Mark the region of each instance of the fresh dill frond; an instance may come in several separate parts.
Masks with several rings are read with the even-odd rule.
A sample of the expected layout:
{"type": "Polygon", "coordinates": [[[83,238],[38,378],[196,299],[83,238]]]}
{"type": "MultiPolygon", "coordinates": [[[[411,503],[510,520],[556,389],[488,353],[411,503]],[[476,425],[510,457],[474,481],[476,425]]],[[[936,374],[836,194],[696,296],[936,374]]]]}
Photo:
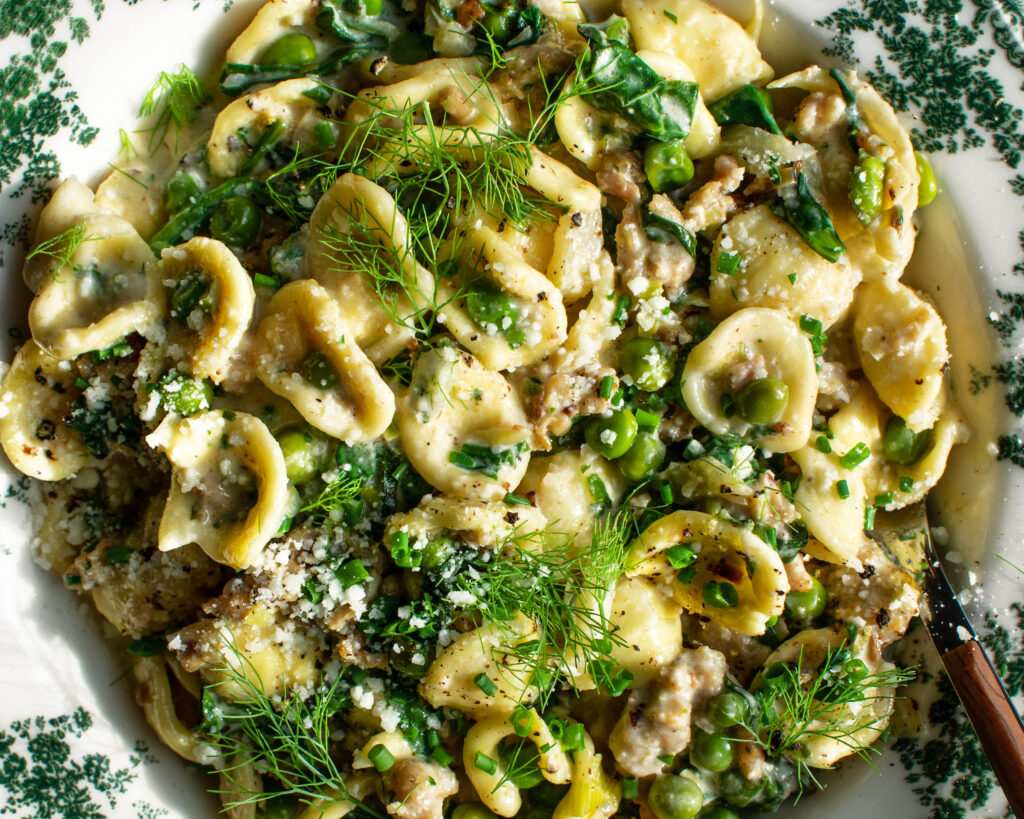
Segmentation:
{"type": "Polygon", "coordinates": [[[112,163],[108,162],[108,166],[117,173],[122,175],[131,181],[139,185],[145,189],[148,189],[148,185],[138,178],[123,169],[112,163]]]}
{"type": "Polygon", "coordinates": [[[123,129],[119,129],[119,155],[128,161],[139,154],[128,132],[123,129]]]}
{"type": "Polygon", "coordinates": [[[300,508],[299,512],[309,514],[319,521],[323,522],[328,521],[335,522],[343,517],[346,505],[356,501],[359,497],[362,490],[363,482],[361,476],[356,476],[344,471],[339,471],[324,488],[314,501],[300,508]]]}
{"type": "Polygon", "coordinates": [[[41,242],[26,255],[26,262],[38,257],[44,257],[50,260],[50,271],[55,280],[58,272],[63,268],[71,265],[71,260],[75,253],[84,242],[95,241],[97,237],[89,236],[85,222],[77,222],[64,231],[41,242]]]}
{"type": "Polygon", "coordinates": [[[914,670],[895,667],[868,672],[865,666],[853,657],[845,643],[828,651],[820,665],[813,669],[805,667],[802,649],[795,663],[777,663],[762,672],[762,685],[748,695],[749,705],[747,717],[739,723],[749,734],[747,740],[760,745],[769,758],[788,757],[796,764],[798,782],[803,789],[805,782],[820,785],[813,770],[803,757],[803,746],[816,739],[828,739],[839,743],[870,764],[870,755],[880,753],[875,747],[863,744],[858,735],[877,726],[884,717],[871,715],[869,708],[878,700],[893,698],[880,690],[906,684],[916,677],[914,670]]]}
{"type": "Polygon", "coordinates": [[[174,126],[178,132],[194,119],[199,108],[211,99],[209,92],[196,75],[187,66],[183,65],[177,73],[163,72],[144,98],[139,110],[139,118],[153,117],[151,125],[141,132],[150,134],[147,148],[152,152],[165,138],[169,129],[174,126]]]}
{"type": "Polygon", "coordinates": [[[289,689],[280,697],[270,695],[254,665],[233,641],[229,641],[217,669],[223,677],[221,681],[208,685],[204,693],[205,720],[202,726],[208,742],[227,764],[220,770],[235,787],[223,792],[227,808],[262,802],[268,794],[254,791],[231,774],[244,767],[252,766],[258,774],[274,778],[273,792],[296,796],[305,801],[335,803],[349,800],[378,819],[387,819],[384,815],[361,803],[349,793],[344,775],[337,765],[332,750],[331,717],[347,703],[347,691],[340,676],[330,685],[320,685],[307,700],[289,689]]]}

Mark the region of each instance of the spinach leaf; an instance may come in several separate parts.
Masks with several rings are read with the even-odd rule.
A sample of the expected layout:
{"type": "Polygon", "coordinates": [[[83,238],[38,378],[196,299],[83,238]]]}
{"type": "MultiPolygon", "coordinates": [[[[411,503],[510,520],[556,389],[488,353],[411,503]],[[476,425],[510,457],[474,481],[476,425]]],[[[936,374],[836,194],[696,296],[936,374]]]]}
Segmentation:
{"type": "Polygon", "coordinates": [[[697,245],[695,235],[682,225],[676,222],[645,209],[642,214],[642,223],[645,235],[650,241],[665,244],[677,242],[683,246],[692,257],[696,255],[697,245]]]}
{"type": "Polygon", "coordinates": [[[578,30],[587,41],[587,48],[578,61],[578,71],[587,101],[596,107],[619,115],[646,131],[652,138],[663,141],[685,138],[689,134],[697,101],[698,87],[694,82],[664,80],[631,50],[617,39],[611,39],[595,25],[579,25],[578,30]]]}
{"type": "Polygon", "coordinates": [[[837,84],[846,105],[846,112],[848,127],[848,137],[850,144],[855,151],[859,150],[858,137],[861,133],[867,133],[867,127],[859,107],[855,94],[837,68],[832,70],[828,73],[837,84]]]}
{"type": "Polygon", "coordinates": [[[68,427],[79,435],[87,450],[96,458],[103,458],[108,455],[112,444],[121,444],[133,449],[137,448],[142,434],[141,422],[138,417],[128,411],[118,412],[108,401],[92,406],[88,405],[84,396],[79,396],[71,405],[65,421],[68,427]]]}
{"type": "Polygon", "coordinates": [[[773,211],[788,222],[798,233],[806,244],[819,255],[831,262],[835,262],[847,250],[838,235],[826,210],[814,197],[807,182],[805,174],[798,172],[795,185],[780,191],[780,198],[772,206],[773,211]]]}
{"type": "Polygon", "coordinates": [[[779,135],[783,133],[775,119],[773,100],[766,90],[746,84],[708,106],[710,112],[720,126],[735,125],[740,124],[758,128],[779,135]]]}
{"type": "Polygon", "coordinates": [[[384,50],[399,35],[398,27],[384,19],[354,13],[346,9],[344,3],[333,0],[321,0],[316,17],[316,24],[323,31],[331,33],[344,43],[355,44],[384,50]]]}
{"type": "Polygon", "coordinates": [[[449,453],[449,462],[463,469],[479,472],[491,478],[497,478],[498,471],[505,466],[513,466],[529,448],[527,442],[523,441],[511,446],[491,448],[480,444],[464,443],[460,449],[449,453]]]}

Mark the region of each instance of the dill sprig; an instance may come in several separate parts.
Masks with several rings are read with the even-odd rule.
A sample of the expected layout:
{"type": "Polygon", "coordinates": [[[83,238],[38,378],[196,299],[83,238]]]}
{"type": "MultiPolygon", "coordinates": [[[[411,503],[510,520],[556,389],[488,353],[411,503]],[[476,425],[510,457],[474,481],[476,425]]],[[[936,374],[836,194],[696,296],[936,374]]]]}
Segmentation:
{"type": "Polygon", "coordinates": [[[163,142],[170,127],[174,125],[178,132],[194,119],[199,108],[211,98],[205,86],[187,66],[183,65],[177,73],[162,72],[156,82],[145,96],[139,110],[139,118],[153,117],[152,124],[140,133],[150,133],[147,149],[152,152],[154,148],[163,142]]]}
{"type": "Polygon", "coordinates": [[[875,747],[862,745],[856,735],[878,725],[882,717],[863,718],[874,702],[891,697],[880,690],[906,684],[915,678],[915,670],[895,667],[868,672],[865,665],[853,658],[846,643],[828,651],[817,669],[806,669],[802,649],[795,663],[777,663],[762,673],[762,686],[748,694],[748,715],[740,724],[749,734],[747,740],[759,744],[769,758],[788,757],[796,764],[798,782],[803,789],[805,781],[821,787],[813,770],[804,759],[803,746],[816,739],[824,738],[840,743],[870,764],[872,754],[881,753],[875,747]]]}
{"type": "Polygon", "coordinates": [[[362,491],[363,482],[361,476],[355,475],[347,471],[339,471],[327,484],[317,497],[313,501],[299,509],[300,513],[311,514],[318,522],[333,521],[343,515],[346,505],[356,500],[362,491]]]}
{"type": "Polygon", "coordinates": [[[580,549],[572,537],[546,529],[530,532],[516,530],[501,543],[496,559],[484,567],[481,580],[463,580],[463,589],[479,596],[478,610],[483,619],[507,630],[509,639],[496,649],[496,666],[514,677],[519,686],[537,693],[543,703],[561,683],[561,677],[587,672],[606,692],[617,695],[631,682],[631,675],[616,664],[610,655],[615,646],[623,644],[607,614],[607,601],[624,569],[629,542],[636,530],[633,515],[625,510],[596,524],[590,544],[580,549]],[[511,624],[521,614],[534,621],[536,629],[525,641],[511,624]]]}
{"type": "Polygon", "coordinates": [[[218,667],[224,679],[209,685],[203,697],[220,690],[226,692],[217,709],[217,725],[208,727],[207,740],[226,763],[221,772],[236,787],[223,793],[228,808],[264,801],[267,793],[253,791],[231,773],[250,765],[262,776],[270,776],[280,785],[273,788],[274,793],[293,795],[310,802],[323,801],[330,803],[349,800],[375,817],[386,819],[383,815],[361,803],[349,793],[343,773],[339,770],[331,750],[331,718],[346,700],[341,677],[315,691],[309,701],[289,689],[281,698],[269,695],[256,668],[233,641],[229,640],[218,667]]]}
{"type": "Polygon", "coordinates": [[[50,260],[51,273],[55,280],[59,270],[71,264],[71,260],[75,253],[84,242],[98,239],[90,235],[84,222],[77,222],[62,232],[39,243],[26,255],[25,262],[37,257],[44,257],[50,260]]]}

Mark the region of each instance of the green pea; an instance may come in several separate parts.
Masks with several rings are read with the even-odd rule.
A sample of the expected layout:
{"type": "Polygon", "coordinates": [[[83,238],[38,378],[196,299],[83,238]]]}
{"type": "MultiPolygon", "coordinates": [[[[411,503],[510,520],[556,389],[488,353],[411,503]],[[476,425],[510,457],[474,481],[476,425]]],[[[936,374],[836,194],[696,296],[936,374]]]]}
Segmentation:
{"type": "Polygon", "coordinates": [[[344,0],[343,7],[347,10],[357,15],[373,17],[380,14],[383,7],[382,0],[344,0]]]}
{"type": "Polygon", "coordinates": [[[703,600],[709,605],[715,608],[735,608],[739,602],[738,591],[732,583],[711,581],[704,584],[703,591],[703,600]]]}
{"type": "Polygon", "coordinates": [[[312,38],[302,32],[292,32],[283,35],[274,40],[263,52],[259,60],[259,66],[305,66],[316,62],[317,55],[315,46],[312,38]]]}
{"type": "Polygon", "coordinates": [[[307,430],[294,428],[283,431],[276,437],[284,458],[288,480],[296,486],[303,485],[320,474],[326,466],[329,453],[329,446],[324,438],[307,430]]]}
{"type": "Polygon", "coordinates": [[[655,778],[648,793],[648,805],[658,819],[692,819],[702,807],[703,794],[699,785],[692,779],[672,774],[661,774],[655,778]]]}
{"type": "Polygon", "coordinates": [[[931,203],[935,198],[938,192],[938,184],[933,171],[926,157],[921,152],[915,152],[916,167],[919,174],[920,180],[918,191],[918,206],[923,207],[931,203]]]}
{"type": "Polygon", "coordinates": [[[321,390],[327,390],[336,387],[340,382],[340,377],[336,368],[324,351],[317,350],[309,354],[301,364],[301,374],[306,381],[321,390]]]}
{"type": "Polygon", "coordinates": [[[638,433],[628,451],[618,459],[617,464],[623,476],[628,480],[634,483],[639,483],[651,477],[662,463],[666,453],[666,446],[655,433],[638,433]]]}
{"type": "Polygon", "coordinates": [[[774,116],[774,102],[768,92],[750,84],[746,84],[722,98],[715,101],[708,106],[709,111],[719,125],[723,126],[740,124],[759,128],[781,136],[782,132],[774,116]]]}
{"type": "Polygon", "coordinates": [[[243,247],[253,242],[259,233],[262,221],[260,210],[254,202],[243,196],[233,196],[226,199],[217,206],[210,219],[210,232],[212,237],[226,244],[238,247],[243,247]]]}
{"type": "Polygon", "coordinates": [[[751,381],[739,389],[734,396],[736,409],[741,418],[752,424],[759,425],[770,424],[778,420],[787,407],[789,399],[789,389],[786,383],[771,376],[751,381]]]}
{"type": "Polygon", "coordinates": [[[550,808],[554,808],[560,803],[567,793],[569,789],[569,785],[557,785],[544,780],[530,791],[530,801],[534,804],[550,808]]]}
{"type": "Polygon", "coordinates": [[[168,182],[164,190],[162,201],[165,212],[169,215],[176,214],[192,203],[200,194],[198,183],[192,175],[185,172],[178,172],[168,182]]]}
{"type": "Polygon", "coordinates": [[[497,6],[483,2],[484,14],[478,23],[484,32],[499,45],[506,45],[512,39],[512,23],[517,11],[515,4],[510,3],[497,6]]]}
{"type": "Polygon", "coordinates": [[[827,592],[817,578],[812,578],[812,588],[806,591],[791,591],[786,595],[785,606],[786,615],[791,619],[803,622],[809,621],[821,615],[825,610],[828,598],[827,592]]]}
{"type": "Polygon", "coordinates": [[[214,396],[212,386],[207,380],[195,380],[182,375],[160,386],[161,400],[167,409],[181,416],[188,416],[211,407],[214,396]]]}
{"type": "Polygon", "coordinates": [[[732,742],[725,736],[721,734],[698,731],[692,741],[690,751],[690,758],[693,765],[701,769],[712,772],[722,772],[731,767],[734,759],[734,752],[732,742]]]}
{"type": "Polygon", "coordinates": [[[618,364],[620,370],[631,378],[639,389],[649,392],[654,392],[662,388],[672,379],[676,364],[676,354],[674,349],[668,345],[654,339],[640,337],[628,341],[619,349],[618,364]]]}
{"type": "Polygon", "coordinates": [[[586,442],[599,454],[610,459],[618,458],[626,454],[632,445],[637,435],[638,427],[635,417],[629,410],[613,410],[609,416],[596,418],[588,423],[585,432],[586,442]]]}
{"type": "Polygon", "coordinates": [[[863,224],[868,224],[880,215],[882,210],[886,165],[885,160],[860,150],[858,161],[851,172],[848,183],[848,198],[859,221],[863,224]]]}
{"type": "Polygon", "coordinates": [[[440,535],[429,540],[423,550],[421,566],[425,569],[435,569],[444,564],[455,552],[457,548],[456,542],[450,536],[440,535]]]}
{"type": "Polygon", "coordinates": [[[919,433],[915,432],[908,427],[904,419],[898,416],[894,416],[887,421],[883,436],[883,453],[889,461],[903,465],[911,465],[919,461],[931,444],[931,430],[925,430],[919,433]]]}
{"type": "Polygon", "coordinates": [[[433,649],[425,645],[420,645],[404,638],[400,638],[395,641],[392,651],[388,653],[388,662],[390,667],[399,672],[414,679],[419,679],[424,676],[428,667],[435,657],[433,649]]]}
{"type": "Polygon", "coordinates": [[[742,695],[732,691],[724,691],[712,698],[708,704],[706,715],[709,721],[717,727],[724,728],[730,727],[745,721],[747,714],[747,704],[742,695]]]}
{"type": "Polygon", "coordinates": [[[729,770],[722,773],[718,780],[718,789],[724,799],[731,805],[743,808],[749,806],[758,796],[763,789],[762,780],[751,782],[741,773],[736,770],[729,770]]]}
{"type": "Polygon", "coordinates": [[[451,819],[497,819],[497,816],[480,803],[465,803],[455,807],[451,819]]]}
{"type": "Polygon", "coordinates": [[[470,316],[481,328],[486,330],[493,326],[502,332],[513,328],[518,318],[518,309],[506,292],[487,285],[481,285],[466,296],[466,309],[470,316]]]}
{"type": "Polygon", "coordinates": [[[203,308],[212,286],[212,280],[203,270],[188,270],[171,285],[170,310],[171,316],[181,324],[185,324],[194,310],[203,308]]]}
{"type": "Polygon", "coordinates": [[[668,142],[653,142],[646,149],[644,155],[644,170],[649,184],[654,192],[662,192],[679,188],[688,183],[694,176],[694,164],[685,149],[685,139],[681,139],[668,142]]]}
{"type": "Polygon", "coordinates": [[[702,810],[698,815],[697,819],[739,819],[739,816],[734,812],[723,806],[717,805],[710,805],[702,810]]]}
{"type": "Polygon", "coordinates": [[[405,65],[411,65],[431,59],[434,55],[432,38],[417,32],[402,32],[394,40],[391,49],[391,57],[395,63],[405,65]]]}

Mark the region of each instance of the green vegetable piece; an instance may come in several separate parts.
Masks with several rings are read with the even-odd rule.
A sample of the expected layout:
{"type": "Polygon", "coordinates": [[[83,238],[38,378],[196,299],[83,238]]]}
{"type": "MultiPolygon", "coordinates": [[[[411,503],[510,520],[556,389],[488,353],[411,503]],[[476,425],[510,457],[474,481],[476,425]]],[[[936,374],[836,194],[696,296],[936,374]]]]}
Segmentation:
{"type": "Polygon", "coordinates": [[[439,568],[457,551],[457,544],[450,536],[440,535],[429,540],[422,552],[422,567],[429,570],[439,568]]]}
{"type": "Polygon", "coordinates": [[[851,172],[848,184],[848,198],[859,221],[866,226],[881,214],[882,210],[886,165],[885,161],[862,150],[859,154],[858,161],[851,172]]]}
{"type": "Polygon", "coordinates": [[[285,125],[283,119],[276,119],[263,131],[252,148],[250,154],[241,167],[240,171],[241,175],[251,174],[259,165],[284,133],[285,125]]]}
{"type": "Polygon", "coordinates": [[[761,129],[782,136],[782,131],[774,117],[774,102],[767,90],[746,84],[709,105],[708,109],[719,125],[724,126],[741,124],[761,129]]]}
{"type": "Polygon", "coordinates": [[[360,584],[369,578],[369,574],[364,564],[357,557],[349,560],[337,568],[333,573],[345,589],[360,584]]]}
{"type": "Polygon", "coordinates": [[[584,83],[584,99],[595,107],[618,114],[643,130],[656,140],[665,141],[685,138],[689,134],[697,101],[698,87],[694,82],[664,80],[629,48],[617,39],[611,39],[595,25],[578,25],[578,31],[587,41],[587,49],[579,60],[579,75],[584,83]]]}
{"type": "Polygon", "coordinates": [[[717,805],[709,805],[699,813],[697,819],[741,819],[736,813],[723,806],[717,805]]]}
{"type": "Polygon", "coordinates": [[[654,392],[665,386],[671,379],[675,372],[676,360],[675,350],[668,345],[651,338],[634,338],[620,348],[618,358],[618,368],[630,377],[636,387],[648,392],[654,392]]]}
{"type": "Polygon", "coordinates": [[[618,459],[617,464],[623,476],[632,483],[639,483],[652,477],[660,466],[666,455],[666,446],[655,433],[638,433],[628,451],[618,459]]]}
{"type": "Polygon", "coordinates": [[[681,224],[646,209],[640,214],[645,236],[651,241],[663,244],[680,243],[691,256],[696,256],[697,245],[695,235],[681,224]]]}
{"type": "Polygon", "coordinates": [[[245,196],[233,196],[226,199],[215,208],[210,219],[210,233],[212,237],[228,245],[236,247],[245,247],[255,240],[259,233],[262,222],[262,217],[258,206],[245,196]]]}
{"type": "Polygon", "coordinates": [[[781,194],[781,198],[773,207],[773,211],[788,222],[797,232],[808,247],[830,262],[835,262],[846,251],[846,247],[840,239],[826,210],[813,196],[806,179],[806,174],[798,174],[795,187],[781,194]]]}
{"type": "Polygon", "coordinates": [[[715,608],[734,608],[739,604],[738,592],[736,588],[733,584],[726,582],[709,581],[705,583],[702,592],[705,603],[715,608]]]}
{"type": "Polygon", "coordinates": [[[375,17],[380,14],[383,9],[383,4],[382,0],[343,0],[343,5],[345,9],[353,14],[366,17],[375,17]]]}
{"type": "Polygon", "coordinates": [[[920,180],[918,191],[918,207],[923,207],[931,203],[935,198],[938,192],[938,184],[933,170],[927,158],[920,152],[915,152],[916,167],[919,174],[920,180]]]}
{"type": "Polygon", "coordinates": [[[882,443],[883,453],[889,461],[903,465],[911,465],[919,461],[928,449],[931,443],[931,430],[925,430],[919,433],[915,432],[908,427],[904,419],[898,416],[894,416],[886,423],[882,443]]]}
{"type": "Polygon", "coordinates": [[[226,199],[233,196],[251,193],[262,184],[255,179],[237,178],[228,181],[201,195],[190,205],[179,212],[148,241],[151,248],[158,257],[163,249],[181,243],[187,234],[196,234],[207,221],[215,208],[226,199]]]}
{"type": "Polygon", "coordinates": [[[165,213],[172,215],[178,213],[184,208],[193,203],[200,194],[199,186],[196,180],[191,174],[184,172],[177,172],[168,182],[164,190],[162,202],[165,213]]]}
{"type": "Polygon", "coordinates": [[[708,720],[718,728],[728,728],[740,723],[746,719],[748,711],[746,700],[739,694],[732,691],[725,691],[718,694],[710,700],[706,713],[708,720]]]}
{"type": "Polygon", "coordinates": [[[189,270],[171,284],[170,309],[170,315],[180,324],[185,325],[193,311],[206,308],[206,298],[210,292],[212,285],[212,279],[202,270],[189,270]]]}
{"type": "Polygon", "coordinates": [[[517,9],[514,3],[491,4],[486,2],[482,4],[484,11],[483,17],[479,20],[479,24],[485,35],[499,45],[506,46],[513,36],[512,26],[517,13],[517,9]]]}
{"type": "Polygon", "coordinates": [[[515,330],[519,314],[518,308],[507,293],[489,285],[482,284],[467,294],[465,301],[467,311],[476,324],[486,332],[492,332],[492,327],[509,337],[510,331],[515,330]]]}
{"type": "Polygon", "coordinates": [[[323,437],[308,430],[293,428],[282,431],[276,438],[284,458],[288,480],[296,486],[301,486],[321,474],[326,467],[330,455],[328,443],[323,437]]]}
{"type": "Polygon", "coordinates": [[[673,568],[679,569],[687,567],[696,561],[698,554],[688,543],[679,543],[668,548],[665,553],[666,556],[673,568]]]}
{"type": "Polygon", "coordinates": [[[388,770],[395,764],[395,758],[388,748],[382,744],[377,744],[370,749],[367,753],[367,758],[380,773],[388,770]]]}
{"type": "Polygon", "coordinates": [[[497,761],[481,752],[477,752],[474,761],[474,766],[478,769],[489,775],[494,775],[497,770],[497,761]]]}
{"type": "Polygon", "coordinates": [[[812,588],[806,591],[791,591],[787,594],[785,602],[785,613],[790,619],[802,622],[807,622],[821,615],[825,610],[828,599],[828,594],[824,587],[817,578],[812,578],[812,588]]]}
{"type": "Polygon", "coordinates": [[[315,63],[317,57],[315,45],[311,37],[301,32],[290,32],[275,39],[263,52],[259,59],[258,64],[262,66],[305,66],[315,63]]]}
{"type": "Polygon", "coordinates": [[[340,381],[339,373],[330,358],[320,349],[309,354],[303,361],[300,368],[301,374],[306,381],[321,390],[327,390],[332,389],[339,385],[340,381]]]}
{"type": "Polygon", "coordinates": [[[476,802],[460,804],[454,808],[451,819],[497,819],[496,815],[481,804],[476,802]]]}
{"type": "Polygon", "coordinates": [[[788,405],[789,397],[789,389],[786,383],[774,377],[766,377],[753,380],[742,387],[735,393],[734,398],[736,409],[741,418],[752,424],[765,425],[776,422],[782,415],[788,405]]]}
{"type": "Polygon", "coordinates": [[[432,38],[417,32],[401,32],[393,42],[391,48],[391,57],[394,62],[404,65],[411,65],[431,59],[434,55],[432,38]]]}
{"type": "Polygon", "coordinates": [[[214,396],[212,385],[208,381],[202,380],[196,380],[183,375],[178,375],[166,381],[161,381],[159,388],[161,403],[170,411],[182,416],[189,416],[211,407],[214,396]]]}
{"type": "Polygon", "coordinates": [[[648,805],[658,819],[692,819],[702,807],[703,795],[701,788],[693,779],[672,774],[661,774],[655,778],[648,793],[648,805]]]}
{"type": "Polygon", "coordinates": [[[764,779],[753,782],[749,781],[739,770],[727,770],[721,774],[718,780],[718,789],[724,799],[731,805],[742,808],[752,804],[758,797],[764,788],[764,779]]]}
{"type": "Polygon", "coordinates": [[[500,469],[506,466],[514,466],[519,460],[523,454],[529,451],[529,444],[525,440],[515,445],[491,448],[484,445],[468,442],[463,444],[460,449],[449,453],[449,462],[466,470],[475,471],[496,479],[500,469]]]}
{"type": "Polygon", "coordinates": [[[610,459],[619,458],[628,452],[637,436],[638,426],[634,416],[630,411],[623,409],[613,410],[609,416],[596,418],[588,423],[585,432],[586,442],[599,454],[610,459]]]}
{"type": "Polygon", "coordinates": [[[653,142],[646,149],[644,155],[644,172],[653,191],[662,192],[681,188],[695,176],[693,163],[685,148],[683,139],[668,142],[653,142]]]}
{"type": "Polygon", "coordinates": [[[721,772],[730,768],[734,760],[733,743],[723,734],[700,731],[692,739],[690,750],[690,758],[693,765],[698,768],[712,772],[721,772]]]}

